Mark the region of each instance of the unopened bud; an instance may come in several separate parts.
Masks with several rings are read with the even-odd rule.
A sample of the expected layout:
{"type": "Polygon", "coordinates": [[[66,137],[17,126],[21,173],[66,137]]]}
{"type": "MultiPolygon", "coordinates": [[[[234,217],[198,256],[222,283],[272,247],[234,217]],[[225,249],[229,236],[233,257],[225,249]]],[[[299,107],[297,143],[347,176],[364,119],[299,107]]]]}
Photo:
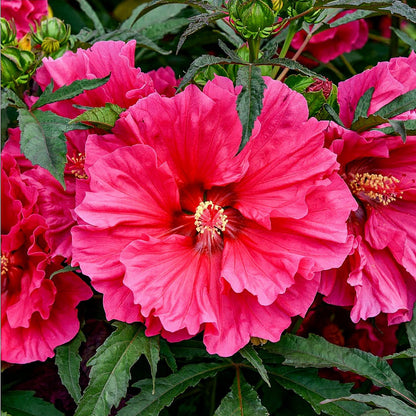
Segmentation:
{"type": "Polygon", "coordinates": [[[33,53],[29,51],[21,50],[16,47],[9,47],[1,49],[1,85],[11,88],[17,84],[23,84],[27,82],[31,75],[33,65],[35,61],[35,57],[33,53]]]}
{"type": "Polygon", "coordinates": [[[47,54],[50,55],[56,52],[61,48],[66,46],[70,37],[71,32],[71,28],[62,21],[55,17],[43,20],[41,23],[36,25],[36,31],[34,34],[32,30],[32,38],[35,44],[41,45],[42,50],[47,54]]]}
{"type": "Polygon", "coordinates": [[[14,25],[9,23],[5,18],[1,18],[1,46],[14,46],[17,44],[16,35],[16,29],[14,25]]]}

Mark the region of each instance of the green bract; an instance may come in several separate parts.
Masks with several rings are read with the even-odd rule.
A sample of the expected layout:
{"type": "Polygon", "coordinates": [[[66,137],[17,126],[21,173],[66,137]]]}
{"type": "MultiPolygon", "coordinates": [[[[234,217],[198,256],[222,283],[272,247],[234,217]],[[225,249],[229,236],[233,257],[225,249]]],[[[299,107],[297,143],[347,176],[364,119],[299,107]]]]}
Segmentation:
{"type": "Polygon", "coordinates": [[[40,24],[36,24],[36,34],[32,29],[32,39],[35,44],[41,45],[41,49],[46,55],[50,55],[56,58],[63,54],[68,48],[68,43],[70,39],[71,31],[70,25],[66,25],[64,22],[57,18],[54,17],[49,19],[43,20],[40,24]]]}
{"type": "Polygon", "coordinates": [[[228,8],[230,16],[231,22],[240,34],[247,39],[249,38],[268,37],[274,29],[274,25],[278,12],[283,4],[279,1],[265,0],[248,0],[244,1],[238,0],[231,0],[228,4],[228,8]]]}
{"type": "Polygon", "coordinates": [[[32,52],[23,50],[13,46],[3,47],[1,51],[1,83],[2,87],[14,88],[17,84],[24,84],[28,82],[32,74],[33,65],[35,61],[35,57],[32,52]]]}
{"type": "Polygon", "coordinates": [[[6,19],[2,18],[1,19],[1,46],[14,46],[17,44],[16,37],[16,31],[15,27],[10,24],[6,19]]]}

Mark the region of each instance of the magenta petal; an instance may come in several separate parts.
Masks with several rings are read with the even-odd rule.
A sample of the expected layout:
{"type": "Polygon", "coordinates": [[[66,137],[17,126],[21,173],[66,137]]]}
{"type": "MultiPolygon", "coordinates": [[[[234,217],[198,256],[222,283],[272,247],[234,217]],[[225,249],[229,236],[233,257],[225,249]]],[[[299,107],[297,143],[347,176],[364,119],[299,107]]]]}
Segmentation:
{"type": "Polygon", "coordinates": [[[216,290],[216,282],[219,278],[220,268],[220,256],[200,254],[194,249],[192,240],[188,237],[177,235],[172,235],[161,240],[152,238],[136,240],[123,250],[120,259],[126,268],[124,284],[131,289],[134,294],[134,301],[141,306],[143,316],[155,315],[161,321],[163,328],[170,332],[178,331],[185,328],[191,335],[199,332],[201,324],[207,322],[213,322],[217,319],[214,312],[213,297],[212,292],[216,290]]]}

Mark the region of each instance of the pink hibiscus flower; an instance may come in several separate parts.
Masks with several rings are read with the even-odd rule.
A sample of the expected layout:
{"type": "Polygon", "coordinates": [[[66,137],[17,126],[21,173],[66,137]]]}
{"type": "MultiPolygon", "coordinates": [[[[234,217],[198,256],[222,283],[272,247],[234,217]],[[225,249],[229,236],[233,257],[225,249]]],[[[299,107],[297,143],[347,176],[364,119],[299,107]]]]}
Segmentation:
{"type": "Polygon", "coordinates": [[[30,31],[30,25],[35,26],[35,23],[39,23],[42,17],[48,15],[48,4],[47,0],[1,0],[1,16],[9,21],[13,20],[15,24],[17,32],[17,39],[21,38],[30,31]]]}
{"type": "MultiPolygon", "coordinates": [[[[361,19],[356,21],[351,22],[332,28],[323,31],[312,36],[304,51],[308,52],[321,62],[327,63],[344,53],[350,52],[363,47],[367,41],[369,29],[365,20],[361,19]]],[[[296,49],[300,48],[308,34],[302,30],[295,35],[292,41],[291,45],[296,49]]],[[[346,14],[353,11],[344,11],[335,16],[330,22],[335,21],[346,14]]]]}
{"type": "Polygon", "coordinates": [[[54,348],[71,340],[79,330],[79,324],[76,307],[80,301],[88,299],[92,294],[91,290],[77,275],[67,272],[51,275],[61,269],[62,257],[51,257],[46,233],[48,228],[44,218],[38,214],[37,200],[38,196],[37,189],[30,184],[30,179],[21,174],[16,162],[10,154],[2,153],[2,232],[1,277],[2,286],[1,299],[2,305],[1,314],[2,360],[13,363],[26,363],[38,360],[42,361],[54,355],[54,348]]]}
{"type": "MultiPolygon", "coordinates": [[[[55,89],[71,83],[76,80],[100,78],[112,73],[110,79],[105,85],[93,90],[89,90],[74,98],[42,107],[64,117],[74,118],[84,111],[73,107],[74,104],[99,108],[109,102],[127,108],[141,98],[155,91],[152,77],[134,66],[135,42],[108,41],[95,43],[89,50],[78,49],[76,53],[68,51],[60,59],[44,58],[42,67],[36,72],[36,80],[43,91],[53,79],[55,89]]],[[[58,181],[45,169],[38,167],[28,172],[39,192],[39,208],[48,225],[48,234],[53,254],[71,258],[72,248],[70,231],[75,222],[73,211],[77,203],[75,193],[76,187],[80,188],[77,195],[82,199],[82,190],[87,177],[84,170],[85,152],[85,144],[88,132],[79,130],[67,133],[67,164],[65,170],[65,191],[58,181]]],[[[20,131],[12,130],[5,150],[11,152],[27,168],[27,162],[19,150],[20,131]]],[[[175,75],[167,68],[153,76],[164,91],[169,92],[169,82],[173,82],[175,75]]]]}
{"type": "MultiPolygon", "coordinates": [[[[328,131],[327,138],[330,148],[338,154],[338,160],[341,164],[341,173],[359,203],[359,209],[350,215],[349,230],[355,239],[352,252],[340,269],[323,273],[321,292],[327,295],[326,301],[338,305],[353,305],[351,317],[354,322],[376,316],[382,312],[387,314],[389,324],[409,321],[412,316],[413,305],[416,299],[416,169],[415,161],[416,151],[416,136],[409,136],[404,144],[400,137],[387,137],[380,131],[369,131],[358,134],[333,125],[328,131]]],[[[339,85],[340,114],[343,122],[349,127],[353,116],[352,112],[362,94],[370,87],[375,87],[369,113],[373,113],[399,95],[416,85],[416,55],[412,54],[409,58],[397,58],[379,65],[339,85]]],[[[413,110],[399,116],[399,118],[416,117],[413,110]]]]}
{"type": "Polygon", "coordinates": [[[125,111],[113,130],[114,134],[104,136],[92,135],[88,137],[86,167],[90,180],[90,190],[76,210],[82,224],[73,228],[74,259],[91,279],[95,288],[104,294],[104,305],[108,319],[145,322],[148,336],[160,333],[170,341],[180,341],[203,331],[208,352],[228,356],[240,350],[253,336],[278,342],[283,330],[290,325],[292,316],[305,314],[316,294],[320,270],[340,266],[350,249],[345,222],[351,210],[356,206],[351,194],[337,173],[335,155],[323,146],[325,124],[308,118],[308,108],[303,97],[279,82],[267,78],[263,111],[258,119],[250,142],[237,157],[242,129],[236,110],[237,94],[230,80],[218,77],[201,91],[194,85],[170,99],[153,93],[125,111]]]}

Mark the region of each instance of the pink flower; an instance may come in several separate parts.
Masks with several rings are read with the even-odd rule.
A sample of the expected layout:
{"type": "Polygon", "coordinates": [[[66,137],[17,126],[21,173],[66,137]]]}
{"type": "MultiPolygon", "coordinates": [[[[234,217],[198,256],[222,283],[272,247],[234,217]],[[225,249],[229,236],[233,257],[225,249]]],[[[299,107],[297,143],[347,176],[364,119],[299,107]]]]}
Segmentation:
{"type": "Polygon", "coordinates": [[[350,248],[345,221],[355,205],[350,193],[336,171],[335,155],[323,147],[323,130],[327,124],[309,118],[306,100],[280,82],[267,79],[263,109],[248,145],[237,155],[242,129],[236,110],[237,94],[230,80],[218,77],[201,91],[194,85],[170,99],[153,93],[125,111],[110,135],[102,136],[92,135],[88,137],[86,167],[90,180],[90,190],[76,210],[82,225],[73,228],[74,258],[96,289],[104,294],[104,306],[108,319],[145,322],[148,336],[160,333],[170,341],[179,341],[204,331],[204,341],[209,352],[227,356],[232,355],[255,337],[276,341],[291,322],[292,316],[305,314],[313,300],[319,283],[319,271],[341,265],[350,248]]]}
{"type": "Polygon", "coordinates": [[[48,14],[48,4],[47,0],[1,0],[1,16],[9,21],[13,20],[16,26],[18,39],[22,37],[30,31],[30,25],[35,26],[35,23],[39,23],[41,18],[48,14]]]}
{"type": "MultiPolygon", "coordinates": [[[[368,27],[366,21],[363,19],[351,22],[332,28],[323,31],[312,36],[304,51],[308,52],[321,62],[327,63],[344,53],[350,52],[363,47],[367,41],[368,37],[368,27]]],[[[308,34],[302,30],[295,35],[291,44],[295,49],[299,49],[308,34]]],[[[346,14],[350,12],[342,12],[329,21],[331,22],[335,21],[346,14]]]]}
{"type": "MultiPolygon", "coordinates": [[[[378,131],[370,131],[359,134],[333,125],[328,131],[327,138],[330,148],[338,154],[338,160],[341,164],[341,173],[359,203],[359,209],[351,214],[349,221],[349,232],[355,239],[352,252],[341,268],[323,273],[321,292],[327,295],[326,301],[338,305],[352,305],[351,317],[354,322],[376,316],[382,312],[387,314],[389,324],[410,321],[416,296],[416,169],[415,161],[416,149],[416,136],[409,136],[404,144],[400,137],[389,137],[378,131]]],[[[383,63],[339,85],[339,98],[341,119],[348,127],[351,123],[354,109],[361,95],[370,87],[375,87],[369,113],[373,113],[397,96],[409,90],[416,80],[416,55],[412,54],[409,58],[399,58],[383,63]]],[[[398,117],[402,118],[415,118],[415,112],[411,111],[398,117]]]]}
{"type": "Polygon", "coordinates": [[[2,153],[2,236],[1,271],[2,287],[1,300],[2,304],[1,315],[2,360],[21,364],[52,357],[54,348],[71,340],[79,330],[79,324],[76,307],[80,301],[88,299],[92,294],[90,289],[79,277],[72,273],[59,273],[52,277],[53,273],[61,269],[62,258],[50,256],[47,236],[47,225],[43,217],[38,214],[37,203],[38,193],[35,187],[31,186],[30,180],[21,174],[15,160],[8,153],[2,153]]]}
{"type": "MultiPolygon", "coordinates": [[[[113,103],[126,108],[133,104],[139,99],[155,91],[151,77],[134,66],[135,41],[125,43],[120,41],[96,42],[91,48],[86,50],[78,49],[76,53],[68,51],[60,59],[44,58],[42,67],[36,72],[36,80],[43,90],[53,80],[55,89],[71,83],[76,80],[88,78],[89,79],[104,77],[111,73],[110,79],[105,85],[93,90],[89,90],[74,98],[42,107],[62,116],[73,118],[84,111],[73,107],[74,104],[93,107],[100,107],[108,103],[113,103]]],[[[76,187],[80,188],[78,195],[81,199],[82,189],[87,178],[84,170],[85,152],[85,142],[89,132],[77,130],[66,134],[67,140],[67,164],[65,170],[65,177],[66,189],[64,190],[58,181],[46,170],[40,167],[31,170],[27,174],[32,177],[32,183],[39,190],[39,208],[48,225],[48,235],[53,254],[71,258],[72,254],[72,247],[70,231],[75,222],[73,211],[76,205],[75,192],[76,187]]],[[[6,144],[6,149],[19,159],[19,164],[25,163],[25,169],[27,164],[19,149],[20,131],[11,130],[9,140],[6,144]]]]}
{"type": "Polygon", "coordinates": [[[146,73],[152,78],[154,86],[157,92],[162,95],[170,97],[174,96],[176,92],[176,89],[179,85],[181,81],[177,80],[174,71],[169,66],[164,68],[160,68],[146,73]]]}

